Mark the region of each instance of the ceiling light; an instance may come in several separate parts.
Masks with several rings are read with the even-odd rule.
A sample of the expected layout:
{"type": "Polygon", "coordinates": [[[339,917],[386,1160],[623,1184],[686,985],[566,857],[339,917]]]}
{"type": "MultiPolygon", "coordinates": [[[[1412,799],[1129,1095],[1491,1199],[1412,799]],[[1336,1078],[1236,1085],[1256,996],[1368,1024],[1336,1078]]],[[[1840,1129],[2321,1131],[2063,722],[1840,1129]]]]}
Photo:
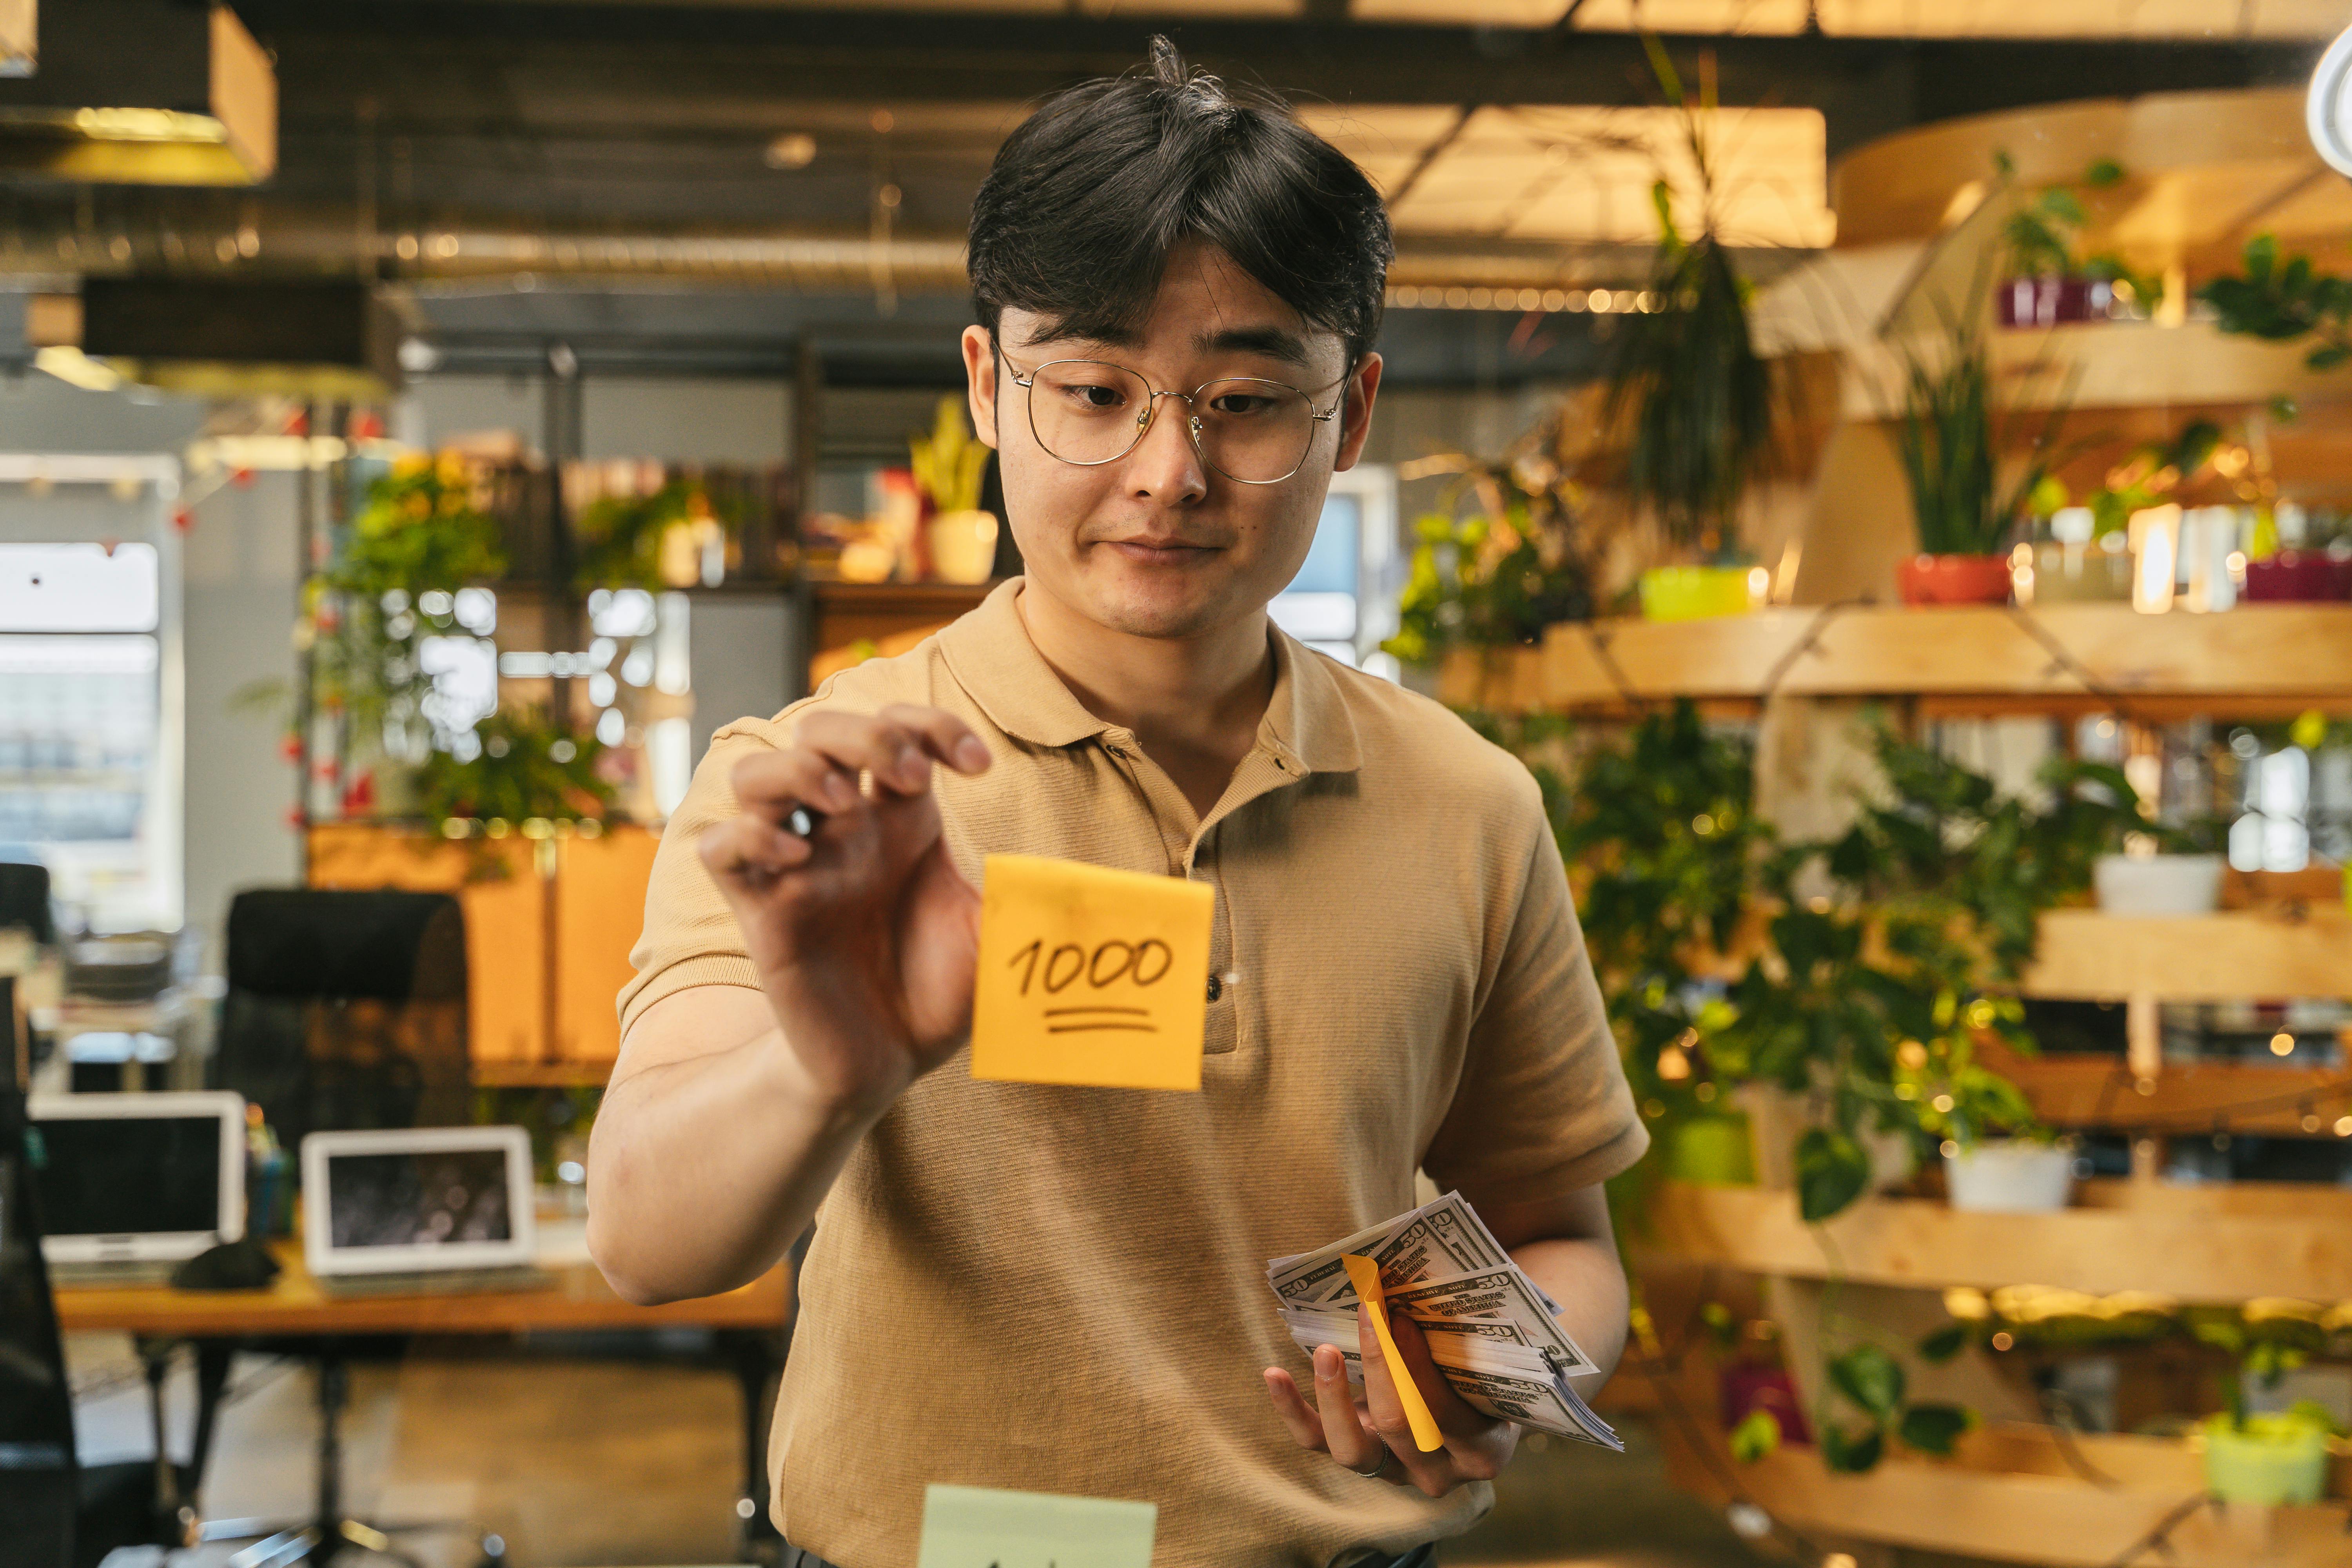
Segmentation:
{"type": "MultiPolygon", "coordinates": [[[[167,0],[75,0],[71,5],[52,7],[39,36],[38,71],[0,82],[0,170],[36,174],[66,181],[191,185],[242,185],[258,183],[274,173],[277,157],[277,83],[268,57],[226,5],[191,6],[167,0]],[[125,39],[139,39],[139,71],[125,75],[125,39]]],[[[17,59],[10,15],[28,9],[22,0],[0,0],[0,59],[17,59]]]]}
{"type": "Polygon", "coordinates": [[[777,137],[767,145],[762,159],[772,168],[794,170],[807,167],[816,156],[817,144],[814,136],[804,132],[789,132],[777,137]]]}

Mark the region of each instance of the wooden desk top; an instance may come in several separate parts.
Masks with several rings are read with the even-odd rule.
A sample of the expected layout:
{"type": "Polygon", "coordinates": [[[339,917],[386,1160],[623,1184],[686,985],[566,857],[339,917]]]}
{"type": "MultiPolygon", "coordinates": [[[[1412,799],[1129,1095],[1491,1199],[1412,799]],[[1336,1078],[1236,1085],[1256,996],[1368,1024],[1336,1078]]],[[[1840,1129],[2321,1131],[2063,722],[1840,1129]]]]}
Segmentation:
{"type": "Polygon", "coordinates": [[[288,1241],[272,1245],[284,1270],[268,1288],[251,1291],[185,1291],[160,1286],[117,1288],[67,1287],[55,1291],[60,1324],[64,1331],[110,1331],[166,1336],[216,1337],[272,1334],[423,1333],[463,1334],[687,1326],[722,1329],[782,1328],[788,1311],[783,1264],[746,1286],[722,1295],[649,1308],[631,1305],[614,1294],[593,1266],[563,1266],[549,1269],[552,1283],[541,1289],[342,1297],[327,1294],[304,1266],[299,1243],[288,1241]]]}

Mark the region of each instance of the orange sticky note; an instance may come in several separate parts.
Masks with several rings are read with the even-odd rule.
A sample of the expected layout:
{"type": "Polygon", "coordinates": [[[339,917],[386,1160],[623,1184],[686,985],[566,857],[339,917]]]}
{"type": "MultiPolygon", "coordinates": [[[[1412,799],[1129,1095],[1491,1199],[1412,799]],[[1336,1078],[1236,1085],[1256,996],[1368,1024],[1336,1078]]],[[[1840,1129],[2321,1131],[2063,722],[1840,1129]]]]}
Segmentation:
{"type": "Polygon", "coordinates": [[[1439,1448],[1444,1441],[1431,1412],[1393,1340],[1378,1264],[1368,1257],[1351,1254],[1343,1256],[1343,1265],[1358,1296],[1369,1310],[1382,1353],[1419,1450],[1428,1452],[1439,1448]]]}
{"type": "Polygon", "coordinates": [[[1214,894],[1207,884],[1032,857],[995,854],[985,858],[971,1068],[975,1079],[1039,1083],[1188,1090],[1200,1089],[1214,894]]]}

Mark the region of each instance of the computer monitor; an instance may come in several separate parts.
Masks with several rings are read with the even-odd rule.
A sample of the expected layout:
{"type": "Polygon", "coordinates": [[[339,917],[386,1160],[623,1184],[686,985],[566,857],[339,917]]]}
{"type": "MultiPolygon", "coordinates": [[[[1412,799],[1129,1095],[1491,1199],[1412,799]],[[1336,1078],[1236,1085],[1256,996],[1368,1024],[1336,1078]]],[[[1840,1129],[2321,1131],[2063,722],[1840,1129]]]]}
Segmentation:
{"type": "Polygon", "coordinates": [[[533,1181],[529,1133],[519,1126],[312,1132],[302,1142],[306,1261],[312,1274],[322,1277],[530,1265],[534,1243],[533,1181]]]}
{"type": "Polygon", "coordinates": [[[32,1097],[27,1146],[47,1257],[52,1263],[170,1263],[244,1235],[246,1110],[243,1097],[230,1091],[180,1093],[89,1093],[32,1097]]]}

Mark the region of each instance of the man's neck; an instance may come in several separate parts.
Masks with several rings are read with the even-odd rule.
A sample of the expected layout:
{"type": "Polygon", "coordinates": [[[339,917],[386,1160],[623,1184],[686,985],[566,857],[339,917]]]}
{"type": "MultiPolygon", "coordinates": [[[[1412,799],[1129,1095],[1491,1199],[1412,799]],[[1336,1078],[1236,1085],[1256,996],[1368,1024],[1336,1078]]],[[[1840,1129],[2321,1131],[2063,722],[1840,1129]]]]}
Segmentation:
{"type": "Polygon", "coordinates": [[[1032,642],[1080,703],[1097,717],[1132,731],[1142,749],[1170,774],[1201,817],[1208,815],[1253,743],[1273,692],[1274,665],[1265,613],[1192,638],[1142,637],[1105,627],[1055,599],[1032,582],[1015,601],[1032,642]]]}

